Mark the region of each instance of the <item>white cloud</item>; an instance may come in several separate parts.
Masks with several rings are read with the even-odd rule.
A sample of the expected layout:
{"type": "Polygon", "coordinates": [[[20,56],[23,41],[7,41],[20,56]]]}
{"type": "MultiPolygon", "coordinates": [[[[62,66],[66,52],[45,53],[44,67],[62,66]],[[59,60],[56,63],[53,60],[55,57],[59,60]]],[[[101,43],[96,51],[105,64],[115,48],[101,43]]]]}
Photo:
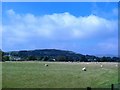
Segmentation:
{"type": "Polygon", "coordinates": [[[117,21],[108,20],[104,18],[93,15],[85,16],[84,17],[82,16],[77,17],[67,12],[63,13],[54,13],[50,15],[36,16],[32,14],[19,14],[15,13],[15,11],[11,9],[7,11],[8,19],[10,20],[6,20],[7,23],[3,25],[3,41],[4,45],[9,45],[15,46],[16,44],[20,44],[25,43],[23,44],[30,43],[32,47],[33,46],[32,44],[36,44],[32,42],[39,40],[37,41],[60,41],[58,40],[63,41],[67,40],[70,41],[77,40],[81,40],[81,41],[85,39],[92,38],[111,37],[110,35],[112,35],[117,34],[114,32],[117,32],[117,21]]]}
{"type": "Polygon", "coordinates": [[[11,9],[7,11],[8,15],[11,15],[9,16],[14,15],[15,15],[15,12],[11,9]]]}

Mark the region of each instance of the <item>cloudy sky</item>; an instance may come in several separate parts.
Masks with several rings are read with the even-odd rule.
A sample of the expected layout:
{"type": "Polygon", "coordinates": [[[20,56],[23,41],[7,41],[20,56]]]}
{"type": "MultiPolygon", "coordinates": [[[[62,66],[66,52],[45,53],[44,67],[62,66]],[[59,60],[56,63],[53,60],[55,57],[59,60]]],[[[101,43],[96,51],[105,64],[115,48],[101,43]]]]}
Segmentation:
{"type": "Polygon", "coordinates": [[[118,31],[117,22],[118,12],[117,1],[116,3],[110,2],[99,3],[91,2],[81,2],[77,3],[69,2],[55,2],[57,3],[49,2],[30,2],[17,3],[13,2],[4,2],[2,5],[2,32],[0,29],[0,33],[2,33],[2,50],[6,51],[17,50],[21,50],[42,49],[57,49],[68,50],[76,52],[83,54],[91,54],[95,55],[104,54],[108,54],[117,55],[118,53],[118,31]]]}

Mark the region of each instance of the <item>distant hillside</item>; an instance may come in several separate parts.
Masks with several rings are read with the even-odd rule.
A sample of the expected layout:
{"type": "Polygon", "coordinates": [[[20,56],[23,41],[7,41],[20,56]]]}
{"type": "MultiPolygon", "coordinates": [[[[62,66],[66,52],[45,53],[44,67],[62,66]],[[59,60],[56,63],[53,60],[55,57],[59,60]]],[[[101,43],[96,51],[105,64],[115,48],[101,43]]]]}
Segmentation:
{"type": "Polygon", "coordinates": [[[49,49],[40,49],[36,50],[27,50],[17,51],[5,52],[4,56],[10,56],[8,57],[12,60],[13,58],[13,60],[17,59],[18,61],[18,56],[20,60],[31,60],[46,61],[86,61],[84,62],[91,61],[115,61],[119,59],[116,57],[113,58],[109,57],[102,57],[102,58],[94,56],[95,55],[84,55],[70,51],[65,50],[49,49]]]}
{"type": "Polygon", "coordinates": [[[117,55],[111,54],[96,54],[96,56],[101,57],[105,56],[108,57],[117,57],[117,55]]]}

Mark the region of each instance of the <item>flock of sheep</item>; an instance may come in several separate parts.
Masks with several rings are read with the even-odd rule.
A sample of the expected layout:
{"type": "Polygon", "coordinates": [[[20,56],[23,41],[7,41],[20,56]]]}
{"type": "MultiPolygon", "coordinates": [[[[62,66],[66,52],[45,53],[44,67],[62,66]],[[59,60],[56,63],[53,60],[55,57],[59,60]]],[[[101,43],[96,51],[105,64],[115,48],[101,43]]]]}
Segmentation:
{"type": "MultiPolygon", "coordinates": [[[[86,67],[84,67],[83,66],[82,71],[87,71],[86,67]]],[[[100,67],[103,68],[103,64],[100,63],[100,67]]],[[[48,64],[44,64],[45,67],[48,67],[48,64]]],[[[117,67],[118,65],[119,64],[114,65],[117,67]]],[[[87,64],[89,64],[88,62],[87,64]]]]}

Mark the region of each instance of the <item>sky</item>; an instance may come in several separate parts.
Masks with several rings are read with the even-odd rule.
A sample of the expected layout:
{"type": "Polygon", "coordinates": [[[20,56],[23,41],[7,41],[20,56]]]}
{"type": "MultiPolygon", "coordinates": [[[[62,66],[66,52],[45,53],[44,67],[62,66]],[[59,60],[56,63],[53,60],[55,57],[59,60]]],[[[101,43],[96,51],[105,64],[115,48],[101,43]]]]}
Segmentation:
{"type": "Polygon", "coordinates": [[[73,51],[79,53],[83,54],[100,55],[106,55],[108,54],[113,55],[117,55],[118,53],[118,7],[117,2],[102,2],[104,3],[96,2],[3,2],[2,5],[2,30],[0,30],[0,33],[2,33],[2,50],[4,51],[23,50],[44,49],[57,49],[73,51]]]}

